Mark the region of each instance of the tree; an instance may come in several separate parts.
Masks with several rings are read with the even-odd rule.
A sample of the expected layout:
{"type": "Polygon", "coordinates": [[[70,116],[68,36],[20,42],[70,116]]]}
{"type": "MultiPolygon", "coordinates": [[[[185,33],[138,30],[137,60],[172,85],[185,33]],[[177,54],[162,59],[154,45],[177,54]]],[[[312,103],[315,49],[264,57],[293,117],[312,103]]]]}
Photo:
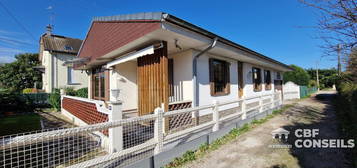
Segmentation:
{"type": "Polygon", "coordinates": [[[36,82],[41,85],[41,73],[32,68],[35,67],[33,66],[39,65],[38,56],[38,54],[24,53],[26,54],[19,54],[15,56],[16,59],[17,60],[11,63],[8,63],[0,67],[0,79],[2,86],[3,87],[17,92],[21,91],[25,88],[33,88],[36,82]]]}
{"type": "Polygon", "coordinates": [[[347,67],[347,73],[351,74],[352,80],[356,82],[357,82],[357,47],[354,47],[352,50],[352,51],[349,56],[347,67]]]}
{"type": "Polygon", "coordinates": [[[296,84],[303,86],[307,86],[309,83],[310,79],[310,75],[302,68],[295,65],[289,65],[295,70],[293,71],[285,72],[283,76],[284,80],[284,83],[291,81],[295,83],[296,84]]]}
{"type": "MultiPolygon", "coordinates": [[[[333,68],[329,69],[319,69],[319,82],[320,88],[332,87],[335,83],[336,85],[336,81],[338,78],[337,73],[337,69],[333,68]]],[[[316,81],[316,69],[313,69],[311,68],[306,70],[312,79],[312,80],[316,81]]]]}
{"type": "Polygon", "coordinates": [[[317,28],[320,32],[320,38],[325,39],[327,49],[336,49],[337,44],[341,44],[350,50],[357,45],[357,24],[356,26],[357,20],[357,2],[354,0],[298,0],[308,6],[317,9],[319,12],[320,16],[318,21],[317,28]]]}

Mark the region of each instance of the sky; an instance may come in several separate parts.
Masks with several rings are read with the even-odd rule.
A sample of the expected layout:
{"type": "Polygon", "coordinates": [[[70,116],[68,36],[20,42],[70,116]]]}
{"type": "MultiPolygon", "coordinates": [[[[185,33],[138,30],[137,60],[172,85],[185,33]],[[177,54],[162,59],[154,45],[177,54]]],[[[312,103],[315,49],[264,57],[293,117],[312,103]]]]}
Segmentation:
{"type": "MultiPolygon", "coordinates": [[[[0,62],[10,62],[15,60],[14,55],[20,53],[29,52],[33,53],[38,52],[39,42],[39,38],[45,31],[45,26],[51,22],[54,26],[54,34],[77,38],[84,39],[91,23],[91,19],[95,16],[106,16],[144,12],[166,12],[228,39],[267,56],[277,60],[286,64],[294,64],[306,68],[315,68],[317,62],[323,54],[323,50],[319,47],[323,42],[317,38],[317,31],[312,27],[316,25],[318,17],[316,10],[309,8],[301,4],[296,0],[217,0],[213,1],[207,0],[203,1],[195,0],[164,1],[124,0],[32,0],[0,0],[0,62]]],[[[319,64],[319,68],[329,68],[337,66],[336,60],[324,57],[319,64]]]]}

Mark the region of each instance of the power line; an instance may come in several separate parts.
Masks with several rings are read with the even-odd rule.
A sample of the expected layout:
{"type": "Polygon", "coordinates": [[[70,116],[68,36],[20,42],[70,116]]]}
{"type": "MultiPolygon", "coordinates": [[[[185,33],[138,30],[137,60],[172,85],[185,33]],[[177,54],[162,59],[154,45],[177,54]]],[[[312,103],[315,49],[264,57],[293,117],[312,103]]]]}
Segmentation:
{"type": "Polygon", "coordinates": [[[37,42],[37,41],[34,35],[29,31],[27,29],[21,22],[17,19],[5,5],[0,1],[0,5],[7,13],[23,30],[25,32],[35,41],[37,42]]]}

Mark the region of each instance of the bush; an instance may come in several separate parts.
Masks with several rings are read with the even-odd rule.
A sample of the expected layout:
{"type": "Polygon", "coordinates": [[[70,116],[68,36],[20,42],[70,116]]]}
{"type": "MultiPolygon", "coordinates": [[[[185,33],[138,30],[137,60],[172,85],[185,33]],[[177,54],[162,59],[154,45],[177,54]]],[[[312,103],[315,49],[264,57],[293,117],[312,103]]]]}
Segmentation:
{"type": "Polygon", "coordinates": [[[11,90],[5,89],[1,89],[0,92],[0,111],[9,112],[13,113],[13,112],[17,113],[30,112],[34,111],[35,107],[32,100],[29,97],[20,95],[19,93],[11,90]]]}
{"type": "Polygon", "coordinates": [[[66,87],[65,89],[64,87],[65,94],[71,96],[76,96],[76,91],[71,87],[66,87]]]}
{"type": "Polygon", "coordinates": [[[61,99],[60,90],[58,89],[54,89],[54,91],[50,94],[49,98],[49,102],[52,108],[56,110],[56,111],[60,111],[61,105],[61,99]]]}
{"type": "Polygon", "coordinates": [[[80,88],[82,89],[78,89],[76,92],[76,95],[77,97],[88,98],[88,88],[80,88]]]}
{"type": "MultiPolygon", "coordinates": [[[[340,122],[341,128],[342,131],[344,136],[349,139],[357,139],[357,103],[356,105],[357,99],[357,85],[356,81],[354,81],[348,76],[342,75],[338,82],[336,87],[338,91],[338,95],[335,103],[337,114],[338,117],[340,122]]],[[[357,148],[354,148],[351,157],[354,161],[355,166],[357,166],[357,148]]]]}
{"type": "Polygon", "coordinates": [[[32,90],[34,89],[30,88],[26,88],[24,89],[23,89],[22,93],[27,94],[28,93],[32,93],[32,90]]]}

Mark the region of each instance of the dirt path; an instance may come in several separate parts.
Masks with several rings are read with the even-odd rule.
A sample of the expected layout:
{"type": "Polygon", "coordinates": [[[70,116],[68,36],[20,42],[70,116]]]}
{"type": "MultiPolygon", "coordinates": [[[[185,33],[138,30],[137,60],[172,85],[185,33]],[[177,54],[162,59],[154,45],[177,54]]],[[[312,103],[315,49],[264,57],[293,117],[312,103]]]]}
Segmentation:
{"type": "Polygon", "coordinates": [[[233,167],[246,168],[283,168],[307,167],[311,168],[320,167],[328,168],[343,167],[351,167],[349,162],[345,159],[346,149],[342,149],[300,148],[295,148],[294,145],[296,138],[294,134],[296,129],[319,129],[318,139],[340,139],[335,113],[331,103],[331,99],[334,95],[334,91],[324,91],[319,93],[316,97],[304,99],[300,101],[293,107],[282,114],[275,117],[263,124],[244,134],[233,142],[225,145],[219,149],[210,153],[206,156],[186,166],[192,168],[229,168],[233,167]],[[282,142],[272,138],[271,131],[281,128],[290,131],[289,138],[285,144],[293,144],[292,148],[286,148],[280,149],[269,147],[269,145],[278,144],[282,142]]]}

